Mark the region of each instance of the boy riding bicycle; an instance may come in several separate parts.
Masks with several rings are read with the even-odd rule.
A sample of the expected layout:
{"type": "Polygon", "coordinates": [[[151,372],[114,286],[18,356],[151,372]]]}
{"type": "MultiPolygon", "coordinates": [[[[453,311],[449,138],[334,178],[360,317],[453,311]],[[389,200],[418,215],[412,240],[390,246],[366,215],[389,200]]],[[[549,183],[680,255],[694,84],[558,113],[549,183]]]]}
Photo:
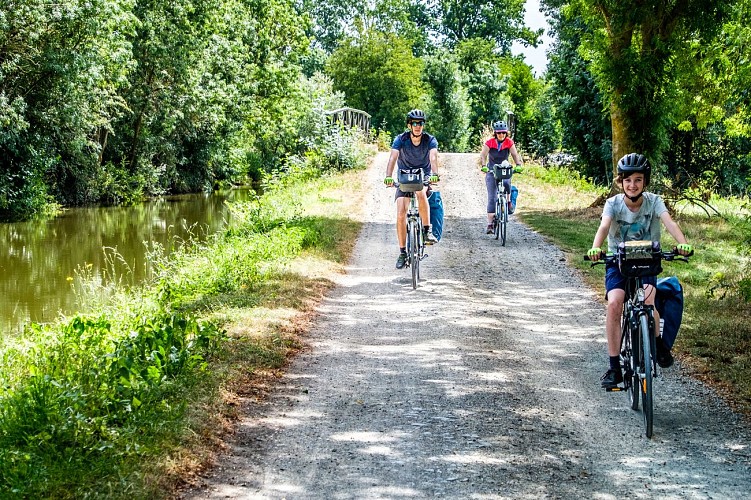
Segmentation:
{"type": "MultiPolygon", "coordinates": [[[[426,117],[422,110],[415,109],[407,112],[406,121],[410,130],[397,136],[392,143],[390,156],[388,160],[384,183],[390,187],[394,182],[392,176],[396,163],[400,172],[413,173],[422,170],[423,176],[433,182],[437,182],[439,178],[436,169],[438,161],[437,150],[438,144],[434,136],[424,132],[426,117]]],[[[406,246],[407,229],[406,218],[411,196],[416,196],[420,216],[423,226],[423,234],[425,243],[431,245],[438,242],[430,229],[430,209],[426,190],[418,191],[411,193],[405,193],[398,189],[395,196],[397,203],[397,219],[396,223],[397,235],[400,252],[396,265],[397,270],[404,268],[407,259],[406,246]]]]}
{"type": "MultiPolygon", "coordinates": [[[[624,192],[608,199],[603,210],[601,223],[595,235],[591,249],[587,253],[590,261],[598,261],[602,256],[603,252],[600,247],[607,236],[608,246],[608,253],[615,253],[620,242],[640,240],[653,241],[660,241],[660,221],[677,242],[677,250],[682,255],[689,255],[692,249],[678,225],[671,217],[661,196],[643,191],[650,182],[651,167],[643,154],[631,153],[622,157],[617,164],[617,180],[624,192]]],[[[601,378],[601,387],[608,389],[616,388],[623,380],[620,365],[619,355],[621,342],[621,314],[625,297],[626,278],[622,275],[616,265],[607,265],[605,279],[607,305],[606,314],[606,330],[608,346],[609,368],[601,378]]],[[[663,369],[674,364],[670,350],[659,335],[660,318],[657,310],[653,309],[656,332],[657,362],[663,369]]],[[[645,303],[654,307],[656,291],[656,275],[643,278],[646,299],[645,303]]]]}

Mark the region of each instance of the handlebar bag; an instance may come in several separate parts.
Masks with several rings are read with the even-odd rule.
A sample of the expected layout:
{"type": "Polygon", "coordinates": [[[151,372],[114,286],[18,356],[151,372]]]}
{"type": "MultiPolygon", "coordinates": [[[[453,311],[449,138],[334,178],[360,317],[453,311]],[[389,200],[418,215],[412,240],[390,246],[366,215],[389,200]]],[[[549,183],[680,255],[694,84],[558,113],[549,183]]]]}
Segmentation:
{"type": "Polygon", "coordinates": [[[619,244],[617,255],[617,261],[621,274],[627,277],[639,277],[656,276],[662,272],[661,261],[661,251],[659,242],[644,241],[641,240],[637,241],[629,241],[619,244]]]}
{"type": "Polygon", "coordinates": [[[510,164],[506,162],[505,164],[494,164],[492,167],[494,177],[498,181],[512,178],[513,168],[510,164]]]}
{"type": "Polygon", "coordinates": [[[411,192],[422,191],[424,187],[423,182],[423,173],[421,169],[416,173],[402,172],[401,170],[398,175],[399,190],[403,192],[411,192]]]}

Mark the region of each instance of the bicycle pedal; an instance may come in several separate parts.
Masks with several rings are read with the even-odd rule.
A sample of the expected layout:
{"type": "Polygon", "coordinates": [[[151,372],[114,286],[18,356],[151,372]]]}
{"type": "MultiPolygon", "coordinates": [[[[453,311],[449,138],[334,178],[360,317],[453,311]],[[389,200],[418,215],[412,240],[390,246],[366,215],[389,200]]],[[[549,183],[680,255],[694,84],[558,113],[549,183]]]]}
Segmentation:
{"type": "Polygon", "coordinates": [[[605,388],[606,392],[621,392],[625,390],[625,387],[617,386],[618,387],[605,388]]]}

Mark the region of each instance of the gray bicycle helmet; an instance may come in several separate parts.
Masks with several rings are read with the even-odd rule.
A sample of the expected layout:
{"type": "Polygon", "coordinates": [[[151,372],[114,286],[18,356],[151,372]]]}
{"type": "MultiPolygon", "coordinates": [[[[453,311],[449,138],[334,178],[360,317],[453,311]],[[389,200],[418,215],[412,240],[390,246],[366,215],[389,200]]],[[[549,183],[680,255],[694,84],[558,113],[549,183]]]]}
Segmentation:
{"type": "Polygon", "coordinates": [[[412,120],[419,120],[426,121],[426,117],[425,112],[419,109],[414,109],[410,111],[409,111],[406,116],[406,121],[409,122],[412,120]]]}
{"type": "Polygon", "coordinates": [[[508,127],[505,121],[497,121],[493,123],[493,127],[494,133],[503,132],[508,132],[508,127]]]}
{"type": "Polygon", "coordinates": [[[651,168],[645,156],[637,153],[630,153],[623,156],[617,163],[617,173],[624,177],[636,172],[644,173],[645,177],[645,185],[649,184],[651,173],[651,168]]]}

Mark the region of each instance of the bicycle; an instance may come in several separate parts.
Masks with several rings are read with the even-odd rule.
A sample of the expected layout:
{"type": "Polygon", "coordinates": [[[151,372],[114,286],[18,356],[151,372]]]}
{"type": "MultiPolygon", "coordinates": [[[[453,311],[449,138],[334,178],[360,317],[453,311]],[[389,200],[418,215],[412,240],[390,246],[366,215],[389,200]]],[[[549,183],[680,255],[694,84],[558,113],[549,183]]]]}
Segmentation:
{"type": "Polygon", "coordinates": [[[505,189],[504,180],[510,179],[513,173],[513,169],[509,162],[505,160],[500,164],[494,164],[491,166],[497,187],[495,207],[495,213],[493,219],[493,231],[496,241],[500,237],[502,246],[505,246],[507,235],[508,216],[507,193],[505,189]]]}
{"type": "MultiPolygon", "coordinates": [[[[655,325],[653,306],[646,304],[642,278],[649,276],[656,276],[662,272],[661,262],[677,260],[688,262],[687,256],[680,255],[676,249],[667,253],[661,250],[659,242],[641,241],[631,241],[620,244],[617,253],[605,255],[604,259],[592,263],[591,267],[601,264],[618,266],[620,271],[626,278],[626,298],[624,302],[621,323],[621,341],[620,362],[623,375],[623,386],[605,389],[609,392],[627,391],[631,409],[638,410],[641,399],[646,438],[651,438],[653,434],[654,399],[653,392],[653,379],[657,378],[655,325]]],[[[587,255],[584,260],[590,260],[587,255]]]]}
{"type": "Polygon", "coordinates": [[[407,173],[399,172],[397,181],[392,185],[403,192],[409,193],[410,203],[407,213],[407,258],[405,266],[411,268],[412,280],[412,287],[416,290],[420,277],[420,261],[429,256],[425,251],[425,244],[423,232],[423,226],[414,192],[420,191],[429,185],[429,181],[424,179],[421,169],[418,173],[407,173]]]}

